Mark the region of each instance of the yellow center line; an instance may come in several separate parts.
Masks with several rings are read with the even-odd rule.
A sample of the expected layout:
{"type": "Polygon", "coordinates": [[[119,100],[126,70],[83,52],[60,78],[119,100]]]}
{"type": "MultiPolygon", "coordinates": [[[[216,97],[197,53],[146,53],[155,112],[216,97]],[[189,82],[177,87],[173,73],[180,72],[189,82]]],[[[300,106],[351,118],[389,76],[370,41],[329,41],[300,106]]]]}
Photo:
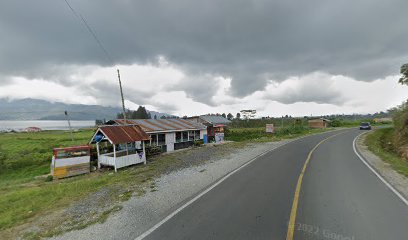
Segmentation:
{"type": "Polygon", "coordinates": [[[313,148],[309,153],[307,158],[303,166],[302,170],[298,179],[296,188],[293,202],[289,221],[287,234],[286,239],[287,240],[293,240],[294,238],[294,233],[296,217],[298,205],[299,197],[300,192],[304,174],[306,170],[308,164],[314,152],[321,144],[330,139],[341,134],[345,133],[346,132],[341,132],[326,138],[321,141],[316,145],[313,148]]]}

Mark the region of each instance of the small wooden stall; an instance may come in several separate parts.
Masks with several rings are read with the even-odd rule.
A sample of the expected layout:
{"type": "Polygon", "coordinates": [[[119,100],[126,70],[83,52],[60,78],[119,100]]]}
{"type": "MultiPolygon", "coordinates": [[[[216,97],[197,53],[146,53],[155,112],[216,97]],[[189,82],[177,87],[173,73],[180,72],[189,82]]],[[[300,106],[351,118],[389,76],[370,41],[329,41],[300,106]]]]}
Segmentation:
{"type": "Polygon", "coordinates": [[[149,136],[137,125],[116,125],[114,126],[102,126],[98,128],[91,140],[90,144],[96,144],[98,159],[98,169],[102,165],[114,167],[115,171],[120,168],[140,163],[146,164],[145,146],[144,141],[150,140],[149,136]]]}
{"type": "Polygon", "coordinates": [[[85,146],[81,146],[61,148],[53,148],[53,154],[51,166],[51,175],[57,179],[88,173],[90,172],[90,146],[86,145],[85,146]]]}

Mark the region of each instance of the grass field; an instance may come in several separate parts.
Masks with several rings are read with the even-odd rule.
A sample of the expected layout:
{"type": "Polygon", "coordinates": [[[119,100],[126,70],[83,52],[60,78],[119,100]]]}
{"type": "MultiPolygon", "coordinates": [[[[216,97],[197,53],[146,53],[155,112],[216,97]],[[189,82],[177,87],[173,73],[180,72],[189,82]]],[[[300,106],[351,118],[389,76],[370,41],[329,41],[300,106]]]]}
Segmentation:
{"type": "MultiPolygon", "coordinates": [[[[149,181],[169,170],[182,165],[179,159],[170,154],[162,155],[150,160],[147,165],[139,165],[122,170],[117,174],[109,174],[109,172],[96,172],[89,174],[56,181],[48,182],[42,177],[37,177],[49,173],[53,147],[60,147],[87,144],[93,133],[93,129],[79,131],[74,133],[74,139],[72,143],[69,133],[64,131],[47,131],[36,133],[0,133],[0,236],[16,236],[8,230],[29,223],[34,218],[48,214],[67,207],[72,203],[104,188],[110,188],[112,192],[112,202],[123,200],[123,196],[132,196],[119,191],[125,190],[133,192],[142,192],[144,187],[149,186],[149,181]]],[[[317,129],[313,130],[301,127],[278,128],[275,135],[266,134],[264,128],[232,128],[226,134],[226,139],[240,142],[240,146],[246,142],[256,142],[275,141],[285,138],[291,138],[303,135],[325,131],[317,129]]],[[[51,236],[58,233],[52,231],[34,235],[35,238],[51,236]]]]}
{"type": "Polygon", "coordinates": [[[87,144],[92,136],[93,130],[81,130],[83,131],[74,132],[74,141],[72,141],[69,132],[61,131],[47,131],[36,133],[0,133],[0,188],[6,185],[25,182],[30,180],[35,176],[47,174],[50,170],[50,162],[52,155],[52,149],[58,147],[63,147],[83,144],[87,144]]]}
{"type": "Polygon", "coordinates": [[[385,128],[381,128],[376,130],[369,134],[366,138],[365,143],[372,152],[391,165],[393,169],[404,175],[408,177],[408,161],[404,159],[397,154],[393,148],[392,144],[391,144],[394,131],[394,128],[390,127],[385,128]]]}
{"type": "MultiPolygon", "coordinates": [[[[150,180],[159,175],[167,169],[178,165],[180,161],[170,156],[161,156],[161,161],[150,161],[148,165],[139,165],[122,171],[118,174],[109,174],[109,172],[99,172],[51,182],[47,182],[42,178],[36,178],[36,176],[48,174],[50,170],[50,162],[52,154],[52,148],[56,147],[86,144],[92,135],[93,130],[85,130],[74,133],[75,142],[71,142],[69,133],[61,131],[49,131],[38,133],[14,133],[0,134],[1,151],[3,158],[2,164],[3,168],[0,174],[0,236],[15,237],[6,229],[26,223],[34,217],[52,212],[65,207],[79,199],[83,198],[103,188],[117,189],[117,192],[111,190],[112,202],[120,201],[131,196],[122,192],[123,188],[134,192],[142,191],[142,189],[150,180]]],[[[54,232],[47,232],[42,235],[35,235],[34,239],[41,237],[53,236],[54,232]]]]}

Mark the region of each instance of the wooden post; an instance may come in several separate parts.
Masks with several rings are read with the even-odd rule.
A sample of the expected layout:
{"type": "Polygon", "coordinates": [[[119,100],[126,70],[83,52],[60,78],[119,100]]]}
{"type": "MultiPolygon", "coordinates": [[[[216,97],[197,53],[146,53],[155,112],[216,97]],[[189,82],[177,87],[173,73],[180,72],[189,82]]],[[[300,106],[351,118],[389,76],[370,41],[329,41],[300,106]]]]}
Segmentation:
{"type": "Polygon", "coordinates": [[[147,160],[145,150],[145,145],[144,141],[141,141],[143,146],[143,153],[144,159],[145,157],[144,164],[148,163],[147,162],[147,160]]]}
{"type": "Polygon", "coordinates": [[[114,168],[115,172],[117,172],[116,161],[116,144],[113,144],[114,154],[114,168]]]}
{"type": "Polygon", "coordinates": [[[96,143],[97,151],[97,160],[98,168],[99,170],[101,166],[100,163],[99,158],[100,156],[99,143],[100,142],[96,143]]]}
{"type": "Polygon", "coordinates": [[[117,69],[119,84],[120,88],[120,92],[121,96],[122,106],[124,121],[124,125],[127,125],[125,104],[124,101],[123,93],[121,81],[119,69],[117,69]]]}

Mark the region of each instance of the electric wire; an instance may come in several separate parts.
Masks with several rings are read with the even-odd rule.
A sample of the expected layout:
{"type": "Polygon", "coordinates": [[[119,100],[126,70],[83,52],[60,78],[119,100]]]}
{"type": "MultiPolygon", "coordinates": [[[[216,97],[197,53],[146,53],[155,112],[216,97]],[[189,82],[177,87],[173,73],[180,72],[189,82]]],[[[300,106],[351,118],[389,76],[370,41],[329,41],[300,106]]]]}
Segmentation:
{"type": "Polygon", "coordinates": [[[88,23],[86,19],[82,16],[82,14],[75,10],[72,6],[68,1],[69,0],[64,0],[64,1],[69,8],[72,13],[82,22],[88,31],[101,49],[108,61],[113,65],[114,65],[114,61],[112,57],[103,45],[102,43],[97,36],[95,32],[88,23]]]}

